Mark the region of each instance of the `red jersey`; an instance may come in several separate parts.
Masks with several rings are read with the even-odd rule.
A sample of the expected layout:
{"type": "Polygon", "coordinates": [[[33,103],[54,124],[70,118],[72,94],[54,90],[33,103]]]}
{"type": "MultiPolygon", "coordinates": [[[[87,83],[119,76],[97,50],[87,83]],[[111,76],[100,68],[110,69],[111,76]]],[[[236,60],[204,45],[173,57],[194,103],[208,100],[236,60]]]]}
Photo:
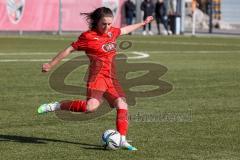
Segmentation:
{"type": "Polygon", "coordinates": [[[89,80],[90,82],[92,78],[115,78],[115,66],[114,62],[116,54],[116,50],[117,46],[116,40],[121,33],[121,32],[120,28],[117,28],[111,27],[108,32],[108,33],[101,34],[93,30],[91,30],[84,32],[79,36],[78,40],[74,42],[70,45],[76,50],[82,51],[80,50],[85,51],[90,60],[89,73],[89,80]]]}

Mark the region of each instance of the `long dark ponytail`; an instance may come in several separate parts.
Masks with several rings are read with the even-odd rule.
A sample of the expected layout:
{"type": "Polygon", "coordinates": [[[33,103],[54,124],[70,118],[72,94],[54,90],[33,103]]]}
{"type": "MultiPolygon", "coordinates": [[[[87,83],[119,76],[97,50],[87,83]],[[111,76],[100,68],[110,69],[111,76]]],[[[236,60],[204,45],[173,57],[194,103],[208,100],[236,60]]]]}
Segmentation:
{"type": "Polygon", "coordinates": [[[96,9],[92,12],[88,13],[81,13],[81,15],[85,16],[88,23],[90,29],[96,29],[97,27],[97,25],[101,18],[106,17],[113,17],[113,12],[111,11],[112,10],[106,7],[101,7],[96,9]]]}

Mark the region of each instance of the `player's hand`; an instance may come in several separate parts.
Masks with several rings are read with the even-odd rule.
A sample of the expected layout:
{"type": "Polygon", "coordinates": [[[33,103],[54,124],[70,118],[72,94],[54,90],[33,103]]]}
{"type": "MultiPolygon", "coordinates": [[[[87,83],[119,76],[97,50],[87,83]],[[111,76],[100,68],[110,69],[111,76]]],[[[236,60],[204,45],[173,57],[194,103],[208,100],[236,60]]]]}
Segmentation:
{"type": "Polygon", "coordinates": [[[51,70],[52,66],[48,63],[44,63],[42,66],[42,72],[47,72],[51,70]]]}
{"type": "Polygon", "coordinates": [[[153,19],[153,16],[148,16],[144,21],[144,25],[145,25],[153,21],[154,17],[153,19]]]}

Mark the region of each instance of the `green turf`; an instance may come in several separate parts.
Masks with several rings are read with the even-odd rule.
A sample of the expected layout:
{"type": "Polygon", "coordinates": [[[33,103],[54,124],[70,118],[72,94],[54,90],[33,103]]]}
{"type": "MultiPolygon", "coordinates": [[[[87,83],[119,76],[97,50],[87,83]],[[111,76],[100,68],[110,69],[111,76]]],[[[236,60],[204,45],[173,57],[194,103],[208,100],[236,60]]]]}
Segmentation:
{"type": "MultiPolygon", "coordinates": [[[[68,95],[56,92],[49,87],[48,79],[50,74],[43,74],[40,69],[43,62],[0,62],[0,159],[7,159],[11,160],[18,159],[82,159],[86,160],[105,159],[168,160],[176,159],[211,160],[237,160],[240,156],[240,127],[240,97],[240,39],[227,37],[166,37],[154,36],[150,37],[134,36],[127,36],[119,39],[119,43],[123,41],[130,41],[134,44],[128,51],[139,51],[148,53],[150,57],[146,59],[129,60],[129,63],[158,63],[168,68],[168,72],[160,78],[173,85],[173,90],[165,95],[149,98],[137,98],[137,104],[129,107],[131,118],[128,138],[139,149],[136,153],[124,150],[112,151],[106,151],[99,147],[101,134],[104,130],[115,127],[115,115],[114,111],[100,118],[84,122],[78,121],[62,121],[53,113],[45,115],[37,115],[37,108],[40,104],[51,101],[75,98],[79,96],[68,95]]],[[[23,59],[50,59],[54,54],[70,44],[76,37],[45,36],[27,37],[0,37],[0,60],[23,59]]],[[[85,69],[77,69],[66,79],[66,83],[78,85],[85,85],[81,80],[85,69]]],[[[145,80],[150,81],[152,77],[145,77],[145,80]]],[[[76,52],[71,57],[77,56],[76,52]]]]}

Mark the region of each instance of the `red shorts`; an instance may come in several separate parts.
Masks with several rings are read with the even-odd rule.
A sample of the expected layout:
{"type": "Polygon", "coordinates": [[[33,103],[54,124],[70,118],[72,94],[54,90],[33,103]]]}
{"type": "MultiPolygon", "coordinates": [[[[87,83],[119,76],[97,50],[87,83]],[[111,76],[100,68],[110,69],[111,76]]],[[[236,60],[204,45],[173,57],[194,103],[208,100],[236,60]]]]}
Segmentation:
{"type": "Polygon", "coordinates": [[[105,78],[96,78],[94,81],[90,82],[87,83],[87,99],[95,98],[101,102],[103,96],[106,100],[107,100],[111,107],[114,107],[114,103],[116,99],[120,97],[124,97],[125,98],[126,96],[118,80],[117,79],[105,78]]]}

